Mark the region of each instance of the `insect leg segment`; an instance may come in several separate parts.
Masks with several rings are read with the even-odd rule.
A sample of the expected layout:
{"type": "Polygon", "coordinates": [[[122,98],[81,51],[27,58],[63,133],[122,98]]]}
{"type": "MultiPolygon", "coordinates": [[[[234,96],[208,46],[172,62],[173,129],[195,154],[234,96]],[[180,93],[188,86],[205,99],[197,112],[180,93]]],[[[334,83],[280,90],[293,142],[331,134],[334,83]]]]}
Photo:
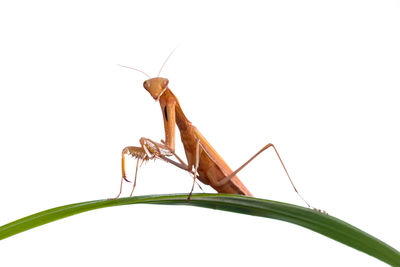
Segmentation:
{"type": "Polygon", "coordinates": [[[164,124],[165,140],[164,144],[168,147],[171,152],[175,152],[175,132],[176,118],[175,103],[173,102],[168,102],[164,104],[161,104],[160,102],[162,111],[164,124]]]}
{"type": "Polygon", "coordinates": [[[139,159],[137,159],[135,174],[134,182],[130,195],[130,197],[132,197],[135,187],[136,187],[137,175],[139,164],[139,159]]]}
{"type": "Polygon", "coordinates": [[[120,184],[120,188],[119,192],[117,196],[113,198],[109,198],[112,200],[119,198],[120,194],[121,196],[122,191],[122,187],[124,178],[122,176],[120,184]]]}
{"type": "Polygon", "coordinates": [[[270,143],[266,145],[241,166],[233,172],[219,181],[213,180],[212,181],[214,186],[218,187],[223,185],[228,182],[239,172],[245,167],[254,159],[259,155],[266,150],[271,147],[273,148],[280,162],[283,167],[288,178],[293,188],[298,195],[308,207],[312,207],[301,195],[298,191],[293,182],[277,150],[273,144],[271,143],[270,143]]]}
{"type": "Polygon", "coordinates": [[[144,163],[143,162],[155,157],[155,153],[151,153],[151,148],[147,148],[146,145],[142,145],[142,147],[130,146],[124,148],[122,152],[122,159],[121,163],[122,171],[122,176],[120,188],[120,191],[117,197],[117,199],[120,195],[122,191],[122,186],[123,180],[130,182],[126,177],[125,164],[125,155],[129,155],[132,157],[137,159],[135,174],[134,183],[130,195],[131,197],[136,186],[137,176],[139,165],[139,161],[142,160],[142,164],[144,163]]]}
{"type": "MultiPolygon", "coordinates": [[[[260,154],[264,151],[270,147],[273,147],[289,179],[291,182],[291,180],[288,173],[286,168],[277,151],[272,143],[269,143],[260,150],[241,166],[239,168],[229,175],[225,177],[221,180],[217,182],[217,186],[220,186],[224,184],[230,180],[231,179],[246,166],[254,159],[260,154]]],[[[297,192],[297,189],[294,190],[297,192]]],[[[292,182],[293,188],[294,186],[292,182]]]]}
{"type": "Polygon", "coordinates": [[[161,159],[178,167],[184,170],[189,171],[188,165],[184,163],[176,153],[170,151],[166,145],[158,143],[150,139],[146,138],[141,138],[140,141],[141,147],[137,147],[131,146],[124,148],[122,153],[123,157],[123,174],[125,174],[125,161],[124,157],[126,154],[131,156],[137,159],[141,159],[143,162],[148,160],[157,158],[161,159]],[[174,156],[178,159],[179,163],[172,160],[167,157],[174,156]]]}
{"type": "MultiPolygon", "coordinates": [[[[173,151],[171,151],[171,152],[178,161],[183,165],[187,166],[185,170],[191,171],[189,170],[191,170],[181,158],[173,151]]],[[[161,143],[165,145],[166,145],[166,142],[163,140],[161,140],[161,143]]]]}
{"type": "MultiPolygon", "coordinates": [[[[145,138],[141,138],[140,141],[141,147],[131,146],[125,147],[122,152],[122,159],[121,163],[122,171],[122,178],[129,182],[126,178],[125,163],[125,155],[129,155],[138,160],[142,160],[142,162],[150,160],[148,159],[161,158],[173,155],[165,145],[157,143],[149,139],[145,138]]],[[[136,173],[137,175],[137,168],[136,173]]]]}
{"type": "MultiPolygon", "coordinates": [[[[128,146],[123,149],[122,152],[121,162],[122,174],[120,185],[120,189],[118,194],[115,198],[111,198],[114,199],[118,198],[121,195],[122,191],[123,180],[130,182],[126,177],[125,164],[125,155],[127,154],[139,159],[140,158],[144,159],[147,156],[142,152],[144,152],[141,147],[128,146]]],[[[136,182],[136,175],[135,177],[135,184],[136,182]]],[[[136,172],[137,174],[137,169],[136,172]]]]}
{"type": "MultiPolygon", "coordinates": [[[[196,185],[197,171],[199,164],[200,147],[199,149],[200,142],[199,138],[197,141],[196,154],[197,156],[195,164],[195,168],[194,173],[188,165],[184,163],[176,153],[171,151],[167,145],[158,143],[150,139],[146,138],[141,138],[140,141],[141,147],[137,147],[131,146],[124,148],[123,153],[122,163],[122,167],[123,179],[127,180],[125,176],[125,154],[129,155],[137,159],[135,175],[133,187],[130,196],[133,194],[136,184],[138,168],[139,168],[139,161],[142,160],[142,163],[151,159],[161,159],[178,167],[193,174],[193,185],[190,194],[188,198],[189,200],[194,188],[195,183],[196,185]],[[179,162],[177,162],[169,158],[167,158],[171,156],[175,156],[179,162]]],[[[122,179],[121,184],[119,196],[122,190],[122,179]]],[[[201,190],[203,190],[200,185],[199,186],[201,190]]]]}
{"type": "Polygon", "coordinates": [[[142,138],[141,137],[140,142],[143,148],[147,151],[148,155],[151,158],[155,158],[153,157],[159,158],[180,168],[185,170],[191,172],[191,168],[174,152],[170,150],[169,146],[167,146],[163,140],[161,140],[162,144],[147,138],[142,138]],[[167,157],[174,156],[179,162],[179,163],[172,160],[167,157]]]}
{"type": "Polygon", "coordinates": [[[157,158],[172,156],[173,154],[169,148],[169,147],[163,144],[161,144],[151,140],[151,139],[141,137],[139,141],[148,158],[150,159],[157,158]]]}
{"type": "Polygon", "coordinates": [[[121,162],[122,172],[122,178],[128,182],[131,182],[126,178],[125,163],[125,155],[129,155],[139,160],[139,159],[143,159],[141,160],[145,161],[150,159],[143,148],[144,147],[127,146],[129,147],[125,147],[122,151],[122,158],[121,162]]]}
{"type": "Polygon", "coordinates": [[[197,172],[199,164],[200,154],[200,141],[198,138],[196,143],[195,158],[194,170],[193,177],[193,182],[192,187],[187,200],[190,200],[190,198],[194,189],[194,187],[196,182],[197,172]]]}
{"type": "Polygon", "coordinates": [[[141,147],[131,146],[125,147],[122,151],[121,165],[122,169],[122,175],[119,192],[116,198],[120,196],[122,192],[122,188],[123,180],[130,182],[126,177],[125,162],[125,156],[129,155],[134,158],[137,159],[136,166],[134,182],[132,190],[129,196],[132,196],[136,186],[137,176],[138,170],[141,165],[139,167],[139,161],[141,160],[142,164],[146,161],[153,159],[159,158],[164,160],[177,166],[187,171],[188,167],[175,153],[170,151],[166,145],[155,142],[150,139],[146,138],[141,138],[140,141],[141,147]],[[178,163],[168,158],[168,157],[174,155],[182,163],[178,163]]]}

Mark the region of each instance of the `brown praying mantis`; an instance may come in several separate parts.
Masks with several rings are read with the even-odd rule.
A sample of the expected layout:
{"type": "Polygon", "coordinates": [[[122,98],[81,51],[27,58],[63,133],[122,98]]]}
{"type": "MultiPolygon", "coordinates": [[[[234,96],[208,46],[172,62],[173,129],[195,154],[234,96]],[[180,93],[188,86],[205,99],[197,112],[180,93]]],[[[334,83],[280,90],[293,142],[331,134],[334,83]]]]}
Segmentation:
{"type": "Polygon", "coordinates": [[[132,146],[125,147],[122,151],[122,175],[119,193],[116,198],[120,196],[122,189],[123,180],[130,182],[126,177],[125,166],[125,156],[129,155],[137,159],[135,175],[133,187],[130,195],[131,197],[135,188],[140,159],[143,162],[152,159],[161,159],[174,165],[188,172],[193,174],[193,184],[190,192],[188,196],[189,201],[197,179],[203,183],[212,187],[219,193],[238,194],[252,196],[250,192],[236,175],[241,170],[261,153],[272,146],[291,184],[295,191],[306,204],[311,207],[299,193],[294,184],[275,146],[271,143],[266,145],[240,167],[233,171],[199,131],[185,116],[177,98],[172,92],[168,86],[169,80],[165,78],[159,77],[162,70],[165,64],[174,51],[172,51],[163,64],[156,78],[151,78],[148,74],[138,69],[121,65],[120,66],[132,69],[145,74],[149,79],[144,82],[143,86],[160,105],[163,117],[165,136],[165,140],[159,143],[147,138],[140,138],[140,147],[132,146]],[[175,152],[175,126],[177,126],[180,132],[181,139],[187,159],[187,165],[175,152]],[[173,155],[179,161],[177,162],[171,159],[173,155]]]}

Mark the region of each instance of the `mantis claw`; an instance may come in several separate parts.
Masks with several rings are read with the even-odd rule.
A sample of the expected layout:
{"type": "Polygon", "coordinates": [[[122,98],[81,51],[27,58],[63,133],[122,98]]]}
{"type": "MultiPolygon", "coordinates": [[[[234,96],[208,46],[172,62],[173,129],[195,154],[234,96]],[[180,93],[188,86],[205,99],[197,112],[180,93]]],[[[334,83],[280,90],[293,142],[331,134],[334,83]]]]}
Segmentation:
{"type": "Polygon", "coordinates": [[[131,183],[132,182],[125,177],[126,176],[122,176],[123,179],[127,182],[131,183]]]}

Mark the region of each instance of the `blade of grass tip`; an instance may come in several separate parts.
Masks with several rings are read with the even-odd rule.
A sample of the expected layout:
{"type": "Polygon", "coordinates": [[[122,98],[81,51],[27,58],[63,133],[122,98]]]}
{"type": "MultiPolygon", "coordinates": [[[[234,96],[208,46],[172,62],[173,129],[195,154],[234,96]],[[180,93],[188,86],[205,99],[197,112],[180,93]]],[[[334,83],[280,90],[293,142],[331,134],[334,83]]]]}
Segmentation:
{"type": "Polygon", "coordinates": [[[347,223],[329,215],[320,212],[286,203],[237,195],[213,194],[193,194],[190,201],[187,201],[187,194],[173,194],[171,195],[155,195],[141,196],[129,198],[121,198],[113,200],[98,200],[72,204],[49,209],[20,219],[0,227],[0,240],[41,225],[63,218],[84,212],[100,208],[132,204],[140,204],[185,205],[201,207],[233,212],[275,219],[284,221],[298,225],[319,233],[363,252],[394,266],[400,266],[400,253],[396,250],[378,239],[347,223]]]}

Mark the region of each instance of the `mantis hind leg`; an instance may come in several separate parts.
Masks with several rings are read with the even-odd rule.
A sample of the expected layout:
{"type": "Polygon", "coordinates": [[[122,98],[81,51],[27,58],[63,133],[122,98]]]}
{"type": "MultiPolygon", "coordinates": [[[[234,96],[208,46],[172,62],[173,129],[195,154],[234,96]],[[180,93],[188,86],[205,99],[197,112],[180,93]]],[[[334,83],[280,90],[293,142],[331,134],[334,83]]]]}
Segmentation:
{"type": "Polygon", "coordinates": [[[284,169],[287,176],[294,190],[303,201],[309,208],[313,208],[302,196],[298,191],[293,182],[277,150],[273,144],[269,143],[262,148],[254,155],[247,161],[241,166],[233,172],[222,179],[218,181],[217,181],[212,185],[218,187],[223,185],[230,181],[233,177],[245,167],[253,160],[263,152],[269,148],[272,147],[274,150],[281,164],[284,169]]]}

